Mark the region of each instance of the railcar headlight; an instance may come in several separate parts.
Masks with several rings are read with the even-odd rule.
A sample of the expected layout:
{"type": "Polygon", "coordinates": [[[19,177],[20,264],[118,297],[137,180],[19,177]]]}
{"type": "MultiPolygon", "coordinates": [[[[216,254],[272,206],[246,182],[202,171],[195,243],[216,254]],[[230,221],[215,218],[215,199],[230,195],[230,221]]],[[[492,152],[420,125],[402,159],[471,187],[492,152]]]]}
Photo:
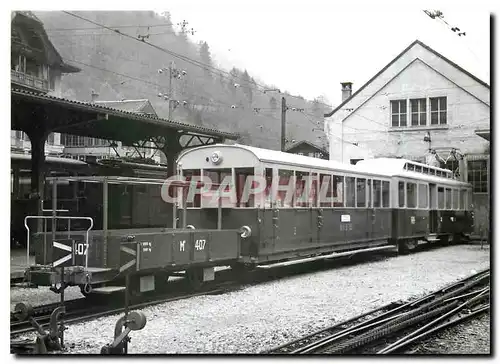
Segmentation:
{"type": "Polygon", "coordinates": [[[217,165],[221,163],[222,161],[222,157],[220,152],[219,151],[214,151],[210,157],[210,159],[212,163],[217,165]]]}
{"type": "Polygon", "coordinates": [[[192,229],[193,230],[196,228],[192,225],[187,225],[186,228],[188,229],[192,229]]]}
{"type": "Polygon", "coordinates": [[[243,238],[247,238],[251,236],[252,231],[250,227],[248,226],[242,226],[240,229],[240,236],[243,238]]]}

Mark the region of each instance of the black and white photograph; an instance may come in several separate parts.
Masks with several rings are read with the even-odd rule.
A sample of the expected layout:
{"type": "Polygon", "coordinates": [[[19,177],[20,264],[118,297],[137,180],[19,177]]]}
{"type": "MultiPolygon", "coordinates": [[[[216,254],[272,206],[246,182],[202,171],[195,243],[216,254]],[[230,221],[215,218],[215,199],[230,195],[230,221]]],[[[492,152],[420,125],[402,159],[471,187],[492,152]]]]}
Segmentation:
{"type": "Polygon", "coordinates": [[[458,356],[491,357],[493,320],[490,311],[492,222],[491,89],[496,19],[492,4],[375,2],[178,0],[143,4],[108,3],[13,4],[2,12],[10,23],[10,43],[5,35],[5,52],[10,51],[10,130],[3,165],[10,165],[10,207],[4,206],[3,221],[10,220],[10,358],[152,356],[230,356],[272,359],[290,356],[370,359],[379,356],[410,358],[458,356]]]}

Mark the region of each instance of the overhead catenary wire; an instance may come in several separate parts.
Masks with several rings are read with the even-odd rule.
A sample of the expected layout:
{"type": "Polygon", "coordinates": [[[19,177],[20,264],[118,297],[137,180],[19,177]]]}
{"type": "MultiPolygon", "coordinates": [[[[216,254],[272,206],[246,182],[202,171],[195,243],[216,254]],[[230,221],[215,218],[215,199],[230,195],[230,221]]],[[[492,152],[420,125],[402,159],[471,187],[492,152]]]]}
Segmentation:
{"type": "MultiPolygon", "coordinates": [[[[258,87],[253,87],[253,89],[266,95],[266,90],[268,86],[261,85],[254,81],[250,83],[239,75],[234,75],[229,72],[219,69],[211,65],[208,65],[201,62],[159,46],[147,41],[144,39],[139,39],[129,34],[123,32],[118,29],[102,24],[76,14],[64,10],[63,13],[93,24],[123,36],[148,45],[154,48],[191,64],[204,69],[221,77],[223,73],[228,76],[223,76],[231,80],[237,78],[246,83],[248,87],[252,88],[252,84],[258,87]],[[258,88],[262,88],[262,90],[258,88]]],[[[302,97],[286,94],[288,96],[298,98],[304,100],[302,97]]],[[[325,106],[332,107],[331,105],[325,104],[325,106]]]]}

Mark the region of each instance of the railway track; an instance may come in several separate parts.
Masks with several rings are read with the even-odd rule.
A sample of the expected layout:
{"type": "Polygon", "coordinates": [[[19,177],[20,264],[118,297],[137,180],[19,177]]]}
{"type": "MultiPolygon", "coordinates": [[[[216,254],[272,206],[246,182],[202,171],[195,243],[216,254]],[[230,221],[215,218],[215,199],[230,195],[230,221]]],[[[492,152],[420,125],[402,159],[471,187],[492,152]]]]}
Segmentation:
{"type": "MultiPolygon", "coordinates": [[[[145,298],[142,302],[133,303],[128,306],[129,310],[141,309],[150,306],[203,295],[208,295],[221,294],[230,291],[242,288],[233,282],[226,282],[215,288],[209,288],[196,292],[190,293],[182,292],[172,293],[145,298]]],[[[71,310],[66,306],[66,312],[64,315],[64,324],[71,324],[90,320],[105,316],[123,313],[125,307],[123,302],[120,304],[114,302],[110,304],[102,304],[89,308],[81,308],[75,305],[71,310]]],[[[11,338],[25,333],[37,331],[27,319],[23,321],[11,321],[11,338]]],[[[50,321],[50,315],[40,315],[33,317],[43,329],[48,329],[50,321]]],[[[60,306],[60,303],[54,303],[56,304],[44,305],[44,308],[52,307],[55,308],[60,306]]],[[[84,299],[74,300],[75,301],[82,301],[84,306],[89,303],[84,299]]]]}
{"type": "Polygon", "coordinates": [[[390,354],[399,352],[406,347],[438,331],[457,324],[489,310],[489,287],[490,271],[487,269],[429,294],[416,300],[405,303],[399,302],[389,304],[330,327],[318,331],[265,352],[266,354],[390,354]]]}
{"type": "MultiPolygon", "coordinates": [[[[176,300],[194,297],[198,295],[220,294],[227,291],[240,289],[250,284],[258,284],[277,279],[329,269],[333,266],[338,268],[361,263],[367,260],[371,261],[384,258],[384,256],[373,256],[360,254],[354,258],[346,257],[325,264],[316,262],[306,263],[299,267],[292,267],[288,266],[248,272],[247,276],[235,282],[233,272],[229,270],[224,270],[216,273],[216,281],[198,293],[188,293],[188,289],[179,281],[169,283],[172,291],[166,294],[142,297],[137,298],[142,301],[131,305],[129,309],[134,309],[176,300]]],[[[121,313],[124,309],[123,300],[117,302],[103,302],[91,300],[92,306],[89,310],[89,300],[84,298],[65,301],[64,305],[66,310],[64,317],[64,322],[69,324],[109,315],[121,313]]],[[[48,328],[52,311],[62,304],[58,302],[33,307],[33,318],[44,328],[48,328]]],[[[11,337],[36,330],[29,320],[17,321],[12,312],[10,328],[11,337]]]]}

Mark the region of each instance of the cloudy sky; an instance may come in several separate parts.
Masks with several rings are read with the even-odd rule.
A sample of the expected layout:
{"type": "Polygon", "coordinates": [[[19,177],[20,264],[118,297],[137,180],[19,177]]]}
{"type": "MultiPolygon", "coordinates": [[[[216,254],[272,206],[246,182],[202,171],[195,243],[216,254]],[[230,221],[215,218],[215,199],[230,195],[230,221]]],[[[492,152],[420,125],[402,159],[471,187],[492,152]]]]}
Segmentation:
{"type": "Polygon", "coordinates": [[[208,43],[215,58],[223,68],[237,67],[246,68],[252,75],[269,84],[275,84],[282,89],[311,99],[324,93],[333,105],[340,103],[340,82],[351,81],[354,92],[417,38],[486,82],[490,84],[490,13],[493,9],[486,3],[480,7],[473,7],[457,2],[441,6],[435,4],[429,8],[441,10],[448,25],[439,20],[433,20],[421,10],[426,8],[424,3],[404,3],[405,7],[397,7],[395,2],[349,2],[349,6],[338,2],[316,1],[297,1],[293,2],[244,0],[230,2],[220,0],[204,1],[175,1],[157,4],[155,11],[168,10],[175,24],[185,19],[197,32],[190,38],[194,41],[204,40],[208,43]],[[457,27],[467,35],[460,37],[449,28],[457,27]]]}

